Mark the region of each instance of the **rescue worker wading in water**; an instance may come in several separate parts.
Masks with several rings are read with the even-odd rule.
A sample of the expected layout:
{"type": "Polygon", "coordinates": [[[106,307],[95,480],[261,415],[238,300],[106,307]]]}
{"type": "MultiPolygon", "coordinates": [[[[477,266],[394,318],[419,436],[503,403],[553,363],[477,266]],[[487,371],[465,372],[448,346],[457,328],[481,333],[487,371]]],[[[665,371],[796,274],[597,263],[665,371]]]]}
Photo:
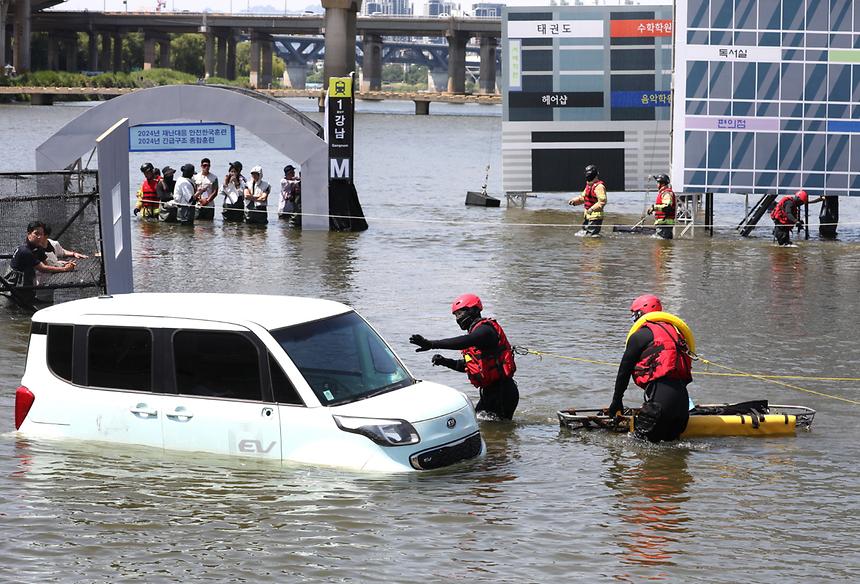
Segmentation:
{"type": "Polygon", "coordinates": [[[787,246],[791,245],[791,230],[796,226],[799,231],[803,228],[804,224],[800,217],[800,210],[802,205],[807,205],[818,202],[825,198],[822,196],[810,202],[808,195],[804,190],[800,190],[793,195],[786,196],[779,200],[779,201],[770,214],[774,222],[774,228],[773,233],[778,245],[783,246],[787,246]]]}
{"type": "Polygon", "coordinates": [[[513,378],[516,369],[513,350],[500,325],[494,319],[482,318],[481,313],[483,307],[480,298],[473,294],[462,294],[452,302],[452,312],[460,328],[469,332],[461,336],[438,340],[429,340],[418,334],[412,335],[409,341],[419,347],[416,352],[426,351],[432,349],[453,349],[462,351],[463,358],[458,360],[447,358],[439,354],[432,355],[432,365],[441,365],[460,372],[466,372],[471,383],[480,390],[480,399],[475,407],[477,412],[487,412],[506,420],[511,419],[518,404],[519,398],[518,388],[513,378]]]}
{"type": "MultiPolygon", "coordinates": [[[[653,442],[677,439],[686,428],[689,418],[689,398],[686,386],[692,381],[691,368],[692,362],[684,338],[674,326],[667,322],[646,322],[629,339],[618,370],[612,402],[607,411],[610,418],[623,411],[622,398],[632,375],[635,383],[645,391],[645,401],[634,421],[635,435],[653,442]]],[[[651,312],[662,311],[662,304],[655,295],[643,295],[634,300],[630,308],[634,324],[643,315],[651,312]]]]}
{"type": "Polygon", "coordinates": [[[676,196],[671,187],[668,175],[664,174],[659,174],[654,177],[658,185],[658,190],[656,202],[648,208],[647,212],[649,215],[653,213],[655,217],[656,237],[663,239],[673,239],[673,234],[677,205],[677,201],[676,196]]]}
{"type": "Polygon", "coordinates": [[[599,236],[604,218],[604,211],[607,200],[606,190],[604,182],[600,179],[597,167],[593,164],[585,167],[585,173],[586,185],[582,194],[569,200],[568,204],[573,206],[584,205],[584,218],[581,231],[577,235],[596,237],[599,236]]]}

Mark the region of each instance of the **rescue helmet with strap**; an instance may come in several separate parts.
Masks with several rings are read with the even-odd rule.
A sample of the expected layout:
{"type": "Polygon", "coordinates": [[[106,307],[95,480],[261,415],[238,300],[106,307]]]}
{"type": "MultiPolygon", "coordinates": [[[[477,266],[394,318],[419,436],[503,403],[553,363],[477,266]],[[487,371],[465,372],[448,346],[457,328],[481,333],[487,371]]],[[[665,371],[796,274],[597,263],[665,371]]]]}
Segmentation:
{"type": "Polygon", "coordinates": [[[795,197],[797,197],[804,204],[808,204],[809,199],[808,195],[805,190],[800,190],[795,193],[795,197]]]}
{"type": "Polygon", "coordinates": [[[638,297],[631,302],[630,310],[632,314],[632,318],[634,322],[640,318],[644,314],[663,310],[662,304],[659,298],[654,295],[646,294],[638,297]]]}
{"type": "Polygon", "coordinates": [[[451,306],[452,313],[465,308],[476,308],[480,311],[483,310],[483,306],[479,297],[470,293],[464,293],[455,298],[451,306]]]}

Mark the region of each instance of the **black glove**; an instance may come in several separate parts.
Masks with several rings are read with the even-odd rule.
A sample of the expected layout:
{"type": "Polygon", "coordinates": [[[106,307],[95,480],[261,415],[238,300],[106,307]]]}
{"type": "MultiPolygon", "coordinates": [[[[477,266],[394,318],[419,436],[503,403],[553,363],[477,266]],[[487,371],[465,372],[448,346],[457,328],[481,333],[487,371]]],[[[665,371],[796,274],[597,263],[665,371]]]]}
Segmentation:
{"type": "Polygon", "coordinates": [[[797,231],[799,232],[803,229],[804,225],[804,221],[800,220],[796,223],[797,231]]]}
{"type": "Polygon", "coordinates": [[[416,352],[421,352],[430,350],[432,347],[432,343],[421,335],[415,334],[409,337],[409,342],[412,344],[418,345],[419,349],[416,349],[416,352]]]}
{"type": "Polygon", "coordinates": [[[434,354],[431,359],[431,361],[432,365],[436,366],[443,365],[445,360],[446,360],[445,357],[440,354],[434,354]]]}
{"type": "Polygon", "coordinates": [[[607,411],[607,414],[610,418],[614,418],[619,413],[623,412],[624,407],[622,401],[618,400],[618,401],[613,400],[607,411]]]}

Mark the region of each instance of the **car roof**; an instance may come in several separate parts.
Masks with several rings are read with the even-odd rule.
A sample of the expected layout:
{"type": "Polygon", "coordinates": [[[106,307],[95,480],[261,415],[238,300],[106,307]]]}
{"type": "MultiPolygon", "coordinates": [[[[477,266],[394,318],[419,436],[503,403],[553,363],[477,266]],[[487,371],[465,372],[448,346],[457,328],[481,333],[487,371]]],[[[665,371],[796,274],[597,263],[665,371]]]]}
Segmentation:
{"type": "Polygon", "coordinates": [[[49,323],[53,322],[74,324],[79,317],[86,315],[129,316],[192,319],[240,324],[255,323],[270,330],[317,320],[352,311],[350,307],[334,301],[301,297],[266,295],[203,293],[132,293],[130,294],[108,295],[72,301],[45,308],[34,314],[33,321],[49,323]]]}

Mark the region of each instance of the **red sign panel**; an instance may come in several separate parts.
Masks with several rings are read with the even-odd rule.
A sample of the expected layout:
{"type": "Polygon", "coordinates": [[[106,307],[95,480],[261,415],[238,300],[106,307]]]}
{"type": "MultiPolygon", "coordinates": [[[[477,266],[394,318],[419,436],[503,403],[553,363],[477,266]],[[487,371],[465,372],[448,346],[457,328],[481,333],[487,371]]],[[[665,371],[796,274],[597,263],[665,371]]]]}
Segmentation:
{"type": "Polygon", "coordinates": [[[672,35],[673,24],[671,20],[610,20],[610,37],[668,37],[672,35]]]}

